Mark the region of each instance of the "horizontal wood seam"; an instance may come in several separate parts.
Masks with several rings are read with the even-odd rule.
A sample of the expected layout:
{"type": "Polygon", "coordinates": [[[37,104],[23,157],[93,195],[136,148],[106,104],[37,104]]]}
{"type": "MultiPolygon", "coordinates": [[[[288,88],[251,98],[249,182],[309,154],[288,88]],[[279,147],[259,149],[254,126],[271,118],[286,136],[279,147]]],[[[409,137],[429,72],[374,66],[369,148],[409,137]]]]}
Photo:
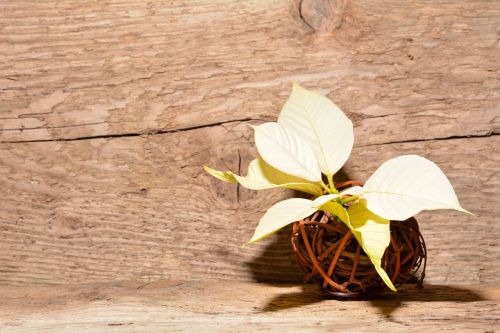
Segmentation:
{"type": "Polygon", "coordinates": [[[148,131],[117,134],[98,135],[92,136],[86,136],[70,138],[45,139],[35,140],[2,141],[1,140],[0,144],[25,143],[50,142],[56,142],[60,141],[64,142],[69,141],[77,141],[99,139],[129,137],[146,136],[179,132],[188,131],[212,127],[219,126],[232,123],[237,123],[249,121],[263,121],[259,119],[247,118],[241,118],[243,119],[238,119],[218,122],[199,125],[180,128],[152,130],[148,131]]]}
{"type": "MultiPolygon", "coordinates": [[[[263,121],[260,119],[245,118],[241,119],[238,119],[199,125],[181,128],[167,129],[163,129],[140,132],[90,136],[86,136],[71,138],[44,139],[36,140],[3,141],[0,142],[0,144],[27,143],[50,142],[56,142],[77,141],[99,139],[129,137],[148,136],[162,134],[166,134],[200,129],[218,126],[234,123],[239,123],[249,121],[263,121]]],[[[432,141],[442,141],[467,138],[469,139],[490,137],[499,135],[500,133],[494,131],[481,135],[459,135],[444,137],[429,138],[395,141],[391,141],[379,143],[355,145],[355,147],[366,147],[383,145],[388,144],[395,144],[410,143],[432,141]]]]}
{"type": "Polygon", "coordinates": [[[491,137],[495,136],[500,135],[500,132],[492,132],[482,135],[470,135],[454,136],[442,137],[432,138],[416,139],[396,141],[390,141],[382,143],[378,143],[362,145],[355,145],[355,147],[363,147],[376,146],[388,144],[393,144],[414,143],[418,142],[437,141],[443,141],[459,139],[469,139],[480,138],[491,137]]]}

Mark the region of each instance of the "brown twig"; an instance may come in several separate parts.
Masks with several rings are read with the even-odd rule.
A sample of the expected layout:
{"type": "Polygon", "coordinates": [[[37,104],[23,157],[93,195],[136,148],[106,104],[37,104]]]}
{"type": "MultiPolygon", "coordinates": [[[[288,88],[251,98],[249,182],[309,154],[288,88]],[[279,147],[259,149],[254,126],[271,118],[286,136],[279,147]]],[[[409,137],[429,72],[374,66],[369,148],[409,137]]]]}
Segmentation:
{"type": "MultiPolygon", "coordinates": [[[[337,296],[352,297],[377,294],[388,290],[376,271],[374,267],[346,225],[328,213],[320,211],[301,221],[294,223],[291,239],[292,247],[299,265],[305,274],[305,281],[314,280],[318,282],[326,292],[337,296]]],[[[391,221],[390,228],[391,232],[390,245],[386,250],[382,260],[383,266],[393,283],[398,286],[403,283],[416,282],[420,287],[425,276],[426,258],[426,249],[424,240],[419,230],[417,221],[413,217],[405,221],[391,221]],[[415,280],[418,269],[422,268],[419,278],[415,280]]],[[[340,189],[355,185],[363,185],[359,182],[350,181],[335,185],[340,189]]]]}

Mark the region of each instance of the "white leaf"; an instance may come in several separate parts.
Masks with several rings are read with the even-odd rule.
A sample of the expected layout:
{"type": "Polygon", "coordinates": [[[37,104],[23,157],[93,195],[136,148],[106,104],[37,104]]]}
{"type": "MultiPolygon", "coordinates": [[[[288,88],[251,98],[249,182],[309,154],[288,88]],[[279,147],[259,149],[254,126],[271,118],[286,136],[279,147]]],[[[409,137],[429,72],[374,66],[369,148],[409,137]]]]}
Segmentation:
{"type": "Polygon", "coordinates": [[[217,178],[224,181],[233,183],[238,182],[244,187],[254,190],[259,190],[275,188],[286,188],[309,193],[316,196],[320,196],[322,193],[322,187],[318,184],[301,178],[286,174],[274,168],[261,159],[259,158],[251,161],[248,167],[248,173],[246,177],[241,176],[234,174],[230,171],[222,172],[206,166],[204,168],[208,173],[217,178]]]}
{"type": "Polygon", "coordinates": [[[370,259],[379,275],[385,283],[391,290],[396,291],[395,287],[387,274],[381,266],[381,261],[385,251],[390,242],[390,224],[389,220],[384,219],[374,214],[367,209],[363,199],[348,208],[349,220],[349,224],[348,225],[358,242],[370,259]]]}
{"type": "Polygon", "coordinates": [[[417,155],[405,155],[387,161],[380,166],[364,185],[364,196],[369,210],[380,216],[390,220],[405,220],[424,210],[451,209],[466,212],[461,206],[450,182],[438,166],[433,162],[417,155]]]}
{"type": "Polygon", "coordinates": [[[326,194],[328,195],[324,195],[320,196],[313,201],[312,206],[319,209],[322,206],[326,203],[330,201],[339,197],[341,196],[338,194],[326,194]]]}
{"type": "Polygon", "coordinates": [[[363,187],[358,186],[354,186],[349,188],[348,188],[340,192],[341,195],[350,195],[361,196],[363,193],[363,187]]]}
{"type": "Polygon", "coordinates": [[[298,137],[291,131],[274,122],[269,122],[258,126],[252,126],[255,131],[255,141],[258,151],[261,156],[267,163],[285,173],[315,182],[321,181],[321,173],[314,153],[310,146],[303,140],[298,137]]]}
{"type": "Polygon", "coordinates": [[[267,210],[265,214],[261,219],[252,238],[248,243],[252,243],[267,237],[289,224],[304,219],[318,210],[312,207],[312,201],[310,200],[298,198],[292,198],[277,203],[267,210]]]}
{"type": "Polygon", "coordinates": [[[278,123],[299,136],[312,147],[317,158],[321,171],[325,174],[330,177],[338,171],[345,163],[351,152],[354,140],[353,127],[352,123],[342,111],[331,101],[326,97],[303,88],[299,84],[294,83],[291,95],[284,106],[278,118],[278,123]]]}

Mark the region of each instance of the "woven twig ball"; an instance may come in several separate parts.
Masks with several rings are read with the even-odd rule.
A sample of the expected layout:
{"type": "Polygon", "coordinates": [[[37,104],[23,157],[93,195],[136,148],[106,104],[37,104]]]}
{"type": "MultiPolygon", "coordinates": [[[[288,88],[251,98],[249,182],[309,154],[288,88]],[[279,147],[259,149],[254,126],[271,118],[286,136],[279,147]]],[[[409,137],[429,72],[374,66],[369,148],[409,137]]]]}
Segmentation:
{"type": "MultiPolygon", "coordinates": [[[[311,216],[301,221],[294,223],[291,239],[293,249],[298,263],[305,274],[304,281],[314,280],[318,282],[325,292],[336,296],[347,297],[365,296],[383,293],[389,290],[379,276],[374,267],[353,235],[346,225],[330,214],[319,210],[311,216]]],[[[382,266],[389,276],[396,287],[404,283],[416,283],[421,286],[425,275],[426,257],[426,249],[424,240],[420,232],[415,218],[411,218],[405,221],[390,221],[391,242],[382,259],[382,266]],[[420,267],[422,272],[417,276],[420,267]]],[[[345,184],[357,183],[352,181],[337,185],[337,188],[345,188],[345,184]]]]}

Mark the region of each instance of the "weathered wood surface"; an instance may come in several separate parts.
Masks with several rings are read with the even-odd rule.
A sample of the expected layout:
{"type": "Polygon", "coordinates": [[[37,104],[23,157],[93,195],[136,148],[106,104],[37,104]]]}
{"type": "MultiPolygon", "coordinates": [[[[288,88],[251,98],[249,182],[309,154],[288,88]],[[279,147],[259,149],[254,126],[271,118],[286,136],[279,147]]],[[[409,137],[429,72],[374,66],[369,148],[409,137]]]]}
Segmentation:
{"type": "Polygon", "coordinates": [[[498,29],[500,18],[500,7],[496,1],[465,1],[323,0],[187,1],[72,1],[1,1],[0,9],[0,140],[4,142],[63,139],[167,131],[245,119],[274,119],[290,89],[290,82],[296,79],[329,95],[355,120],[358,130],[358,141],[367,144],[459,136],[479,136],[500,132],[498,113],[500,102],[498,29]]]}
{"type": "Polygon", "coordinates": [[[153,331],[170,330],[231,331],[260,329],[381,331],[424,330],[435,327],[474,332],[493,331],[498,325],[500,258],[500,54],[498,34],[500,7],[496,1],[295,0],[263,1],[57,1],[0,1],[0,304],[0,332],[85,331],[153,331]],[[421,292],[401,293],[400,299],[374,302],[341,302],[321,300],[313,286],[297,287],[250,283],[254,281],[299,283],[302,278],[288,246],[288,229],[255,246],[239,246],[249,239],[260,216],[271,203],[294,194],[283,190],[254,192],[213,180],[201,170],[204,164],[243,172],[256,153],[248,124],[275,119],[294,80],[329,95],[354,120],[356,136],[354,152],[340,177],[364,180],[386,159],[405,153],[420,154],[437,162],[450,178],[464,206],[478,215],[473,217],[453,212],[428,212],[418,216],[430,252],[426,282],[436,284],[421,292]],[[142,284],[164,279],[152,285],[137,289],[142,284]],[[117,283],[128,279],[138,283],[117,283]]]}
{"type": "Polygon", "coordinates": [[[160,281],[154,284],[130,283],[60,287],[18,288],[13,287],[0,289],[0,323],[3,333],[72,332],[255,332],[425,332],[442,330],[456,332],[494,332],[500,327],[500,290],[497,286],[485,285],[481,287],[429,285],[422,290],[410,289],[386,299],[367,301],[341,301],[322,298],[314,286],[277,286],[249,283],[235,283],[160,281]]]}
{"type": "MultiPolygon", "coordinates": [[[[241,247],[251,236],[260,217],[273,202],[294,194],[286,190],[278,190],[255,192],[216,180],[204,173],[201,167],[205,163],[237,171],[240,156],[242,172],[255,154],[251,130],[245,122],[152,136],[38,143],[4,144],[0,158],[2,185],[2,201],[0,237],[0,284],[52,284],[96,282],[133,279],[153,280],[158,278],[181,279],[217,279],[299,281],[301,274],[294,261],[288,242],[288,230],[257,245],[241,247]]],[[[500,207],[500,136],[485,138],[442,140],[355,148],[345,169],[346,177],[365,180],[384,160],[400,154],[416,153],[436,161],[450,178],[464,206],[476,213],[476,217],[449,211],[431,212],[419,215],[422,229],[428,243],[430,256],[428,280],[435,282],[496,282],[500,273],[499,223],[498,214],[500,207]]]]}

